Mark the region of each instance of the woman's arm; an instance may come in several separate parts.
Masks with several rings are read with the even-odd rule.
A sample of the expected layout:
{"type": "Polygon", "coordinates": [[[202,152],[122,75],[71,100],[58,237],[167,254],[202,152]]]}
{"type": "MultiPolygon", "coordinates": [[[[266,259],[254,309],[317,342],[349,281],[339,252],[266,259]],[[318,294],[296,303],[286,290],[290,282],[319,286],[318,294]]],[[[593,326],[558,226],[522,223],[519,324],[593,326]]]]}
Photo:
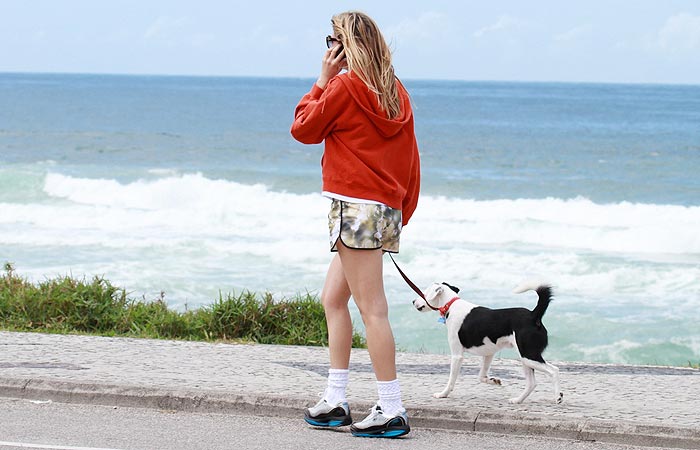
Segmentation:
{"type": "Polygon", "coordinates": [[[340,113],[345,102],[344,95],[344,88],[340,82],[334,82],[333,78],[345,67],[344,50],[337,54],[338,46],[326,51],[322,60],[321,74],[312,88],[300,101],[295,110],[295,118],[290,131],[295,139],[306,144],[317,144],[323,141],[330,132],[335,120],[340,113]]]}

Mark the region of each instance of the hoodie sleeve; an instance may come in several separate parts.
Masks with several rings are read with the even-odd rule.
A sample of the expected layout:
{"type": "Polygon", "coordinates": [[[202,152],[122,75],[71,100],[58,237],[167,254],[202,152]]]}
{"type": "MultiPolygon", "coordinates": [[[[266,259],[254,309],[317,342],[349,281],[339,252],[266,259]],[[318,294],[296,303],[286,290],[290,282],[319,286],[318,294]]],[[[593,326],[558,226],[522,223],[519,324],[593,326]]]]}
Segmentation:
{"type": "Polygon", "coordinates": [[[342,83],[336,76],[328,84],[325,90],[314,84],[311,90],[302,97],[295,110],[295,118],[290,130],[293,137],[304,144],[317,144],[322,142],[332,130],[338,117],[341,113],[346,103],[343,98],[345,91],[342,83]]]}
{"type": "Polygon", "coordinates": [[[402,202],[402,224],[403,226],[407,225],[417,206],[420,189],[420,161],[418,152],[417,151],[410,169],[411,174],[407,188],[406,194],[402,202]]]}

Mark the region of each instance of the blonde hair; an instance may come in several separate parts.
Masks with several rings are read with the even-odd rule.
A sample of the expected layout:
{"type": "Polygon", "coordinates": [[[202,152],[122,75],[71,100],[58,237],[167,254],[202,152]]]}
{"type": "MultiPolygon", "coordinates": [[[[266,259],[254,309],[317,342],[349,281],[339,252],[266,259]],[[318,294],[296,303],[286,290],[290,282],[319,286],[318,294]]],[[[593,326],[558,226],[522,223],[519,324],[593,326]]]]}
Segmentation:
{"type": "Polygon", "coordinates": [[[390,119],[397,118],[401,113],[401,102],[398,92],[397,84],[393,66],[391,52],[376,23],[364,13],[355,11],[351,11],[334,15],[331,21],[337,39],[343,44],[347,61],[348,70],[353,72],[376,94],[380,105],[390,119]]]}

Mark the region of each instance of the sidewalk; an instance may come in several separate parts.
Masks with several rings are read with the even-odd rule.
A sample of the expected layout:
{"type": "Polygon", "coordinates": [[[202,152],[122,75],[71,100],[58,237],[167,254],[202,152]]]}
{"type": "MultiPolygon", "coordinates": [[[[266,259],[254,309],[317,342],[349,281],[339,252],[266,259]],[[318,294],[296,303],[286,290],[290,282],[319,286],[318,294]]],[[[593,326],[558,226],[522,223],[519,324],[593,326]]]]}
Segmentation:
{"type": "MultiPolygon", "coordinates": [[[[0,332],[0,396],[45,400],[209,412],[240,412],[251,414],[298,417],[300,426],[306,426],[302,419],[303,409],[315,403],[324,389],[327,370],[327,349],[315,347],[215,344],[189,342],[0,332]]],[[[683,368],[565,363],[554,362],[560,369],[564,403],[555,405],[550,379],[537,373],[538,387],[522,405],[512,405],[506,400],[520,393],[525,386],[520,366],[516,361],[495,359],[491,374],[502,379],[503,387],[480,384],[477,379],[479,358],[466,356],[461,376],[449,399],[434,399],[431,394],[441,391],[448,379],[449,355],[398,353],[397,362],[404,400],[413,428],[421,427],[536,435],[675,448],[700,448],[700,370],[683,368]]],[[[348,398],[356,418],[363,417],[376,399],[376,389],[368,353],[364,350],[353,350],[348,398]]]]}

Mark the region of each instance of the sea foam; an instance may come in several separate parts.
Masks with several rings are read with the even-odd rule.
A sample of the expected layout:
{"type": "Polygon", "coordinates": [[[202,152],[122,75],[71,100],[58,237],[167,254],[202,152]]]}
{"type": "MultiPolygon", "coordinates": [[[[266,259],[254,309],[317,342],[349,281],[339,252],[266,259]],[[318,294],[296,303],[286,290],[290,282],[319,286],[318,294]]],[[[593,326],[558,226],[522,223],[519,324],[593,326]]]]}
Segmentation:
{"type": "MultiPolygon", "coordinates": [[[[699,299],[700,287],[700,207],[627,203],[597,204],[585,198],[566,198],[479,200],[423,195],[413,219],[403,232],[399,260],[420,284],[444,280],[507,293],[524,277],[537,276],[551,281],[568,292],[586,296],[649,295],[699,299]]],[[[228,180],[208,178],[199,173],[181,174],[164,173],[161,178],[123,182],[112,179],[79,178],[57,173],[47,173],[43,188],[49,201],[0,204],[0,244],[22,246],[59,246],[68,251],[133,251],[134,258],[183,258],[182,265],[195,251],[209,262],[211,270],[231,270],[230,265],[243,265],[254,257],[261,268],[259,278],[248,274],[252,287],[274,283],[268,273],[290,270],[286,286],[294,285],[296,273],[318,273],[321,278],[329,259],[326,216],[330,202],[317,193],[299,194],[271,190],[262,184],[250,185],[228,180]]],[[[301,289],[318,289],[321,281],[311,281],[315,286],[297,286],[301,289]]],[[[396,289],[396,280],[388,280],[388,287],[396,289]]]]}
{"type": "MultiPolygon", "coordinates": [[[[420,242],[432,242],[436,246],[453,246],[463,243],[506,246],[513,244],[592,251],[607,253],[700,255],[700,206],[690,206],[623,203],[597,204],[585,198],[563,199],[553,198],[480,201],[476,200],[423,195],[409,229],[420,242]]],[[[225,180],[213,180],[196,173],[122,184],[115,180],[75,178],[59,174],[47,174],[44,189],[50,197],[71,201],[58,207],[74,213],[79,225],[93,222],[97,226],[107,226],[106,221],[95,217],[80,217],[91,209],[120,214],[124,220],[116,228],[155,226],[198,230],[202,233],[228,231],[254,237],[272,237],[282,224],[296,233],[308,228],[303,225],[327,209],[327,202],[316,193],[303,195],[271,191],[261,184],[247,185],[225,180]],[[150,212],[162,213],[161,217],[147,217],[150,212]]],[[[45,206],[33,205],[38,211],[45,206]]]]}

